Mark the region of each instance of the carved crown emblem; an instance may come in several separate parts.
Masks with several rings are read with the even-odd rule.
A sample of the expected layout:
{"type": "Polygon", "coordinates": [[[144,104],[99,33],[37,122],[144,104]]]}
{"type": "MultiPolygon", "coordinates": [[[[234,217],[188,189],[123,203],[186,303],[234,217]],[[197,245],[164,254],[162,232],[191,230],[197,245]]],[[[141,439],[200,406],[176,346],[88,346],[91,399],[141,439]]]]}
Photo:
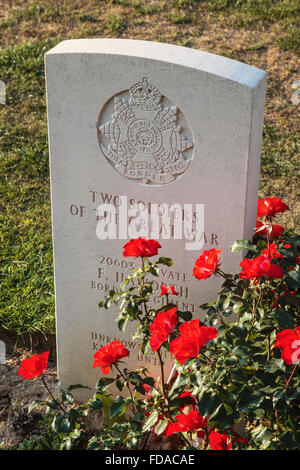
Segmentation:
{"type": "Polygon", "coordinates": [[[188,123],[176,106],[166,105],[166,100],[158,89],[145,78],[132,85],[128,91],[115,96],[113,102],[114,107],[109,121],[102,119],[103,114],[108,115],[107,109],[112,103],[110,99],[100,113],[97,125],[98,138],[101,149],[104,155],[117,172],[127,178],[143,184],[162,185],[174,181],[185,172],[191,163],[193,146],[192,133],[188,123]],[[183,131],[188,132],[189,137],[183,135],[183,131]]]}
{"type": "Polygon", "coordinates": [[[161,94],[159,90],[148,82],[147,78],[143,78],[143,80],[135,84],[131,87],[129,91],[130,99],[131,103],[135,106],[140,106],[149,110],[157,108],[161,98],[161,94]]]}

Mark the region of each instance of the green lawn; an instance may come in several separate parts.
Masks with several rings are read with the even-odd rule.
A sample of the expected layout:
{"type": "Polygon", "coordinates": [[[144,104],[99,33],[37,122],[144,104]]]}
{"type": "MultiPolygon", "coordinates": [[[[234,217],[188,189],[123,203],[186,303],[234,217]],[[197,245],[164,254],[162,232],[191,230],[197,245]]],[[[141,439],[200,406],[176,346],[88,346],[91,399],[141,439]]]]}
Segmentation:
{"type": "Polygon", "coordinates": [[[268,74],[260,192],[260,196],[278,196],[291,206],[291,212],[282,215],[287,228],[296,230],[300,220],[299,157],[297,135],[297,109],[291,100],[293,82],[299,79],[297,65],[299,50],[299,0],[214,0],[210,1],[194,0],[149,1],[129,0],[76,0],[10,1],[0,0],[0,79],[7,84],[7,105],[0,105],[0,188],[1,194],[0,211],[1,261],[0,326],[13,330],[21,334],[37,331],[54,332],[54,300],[48,155],[43,55],[60,40],[83,37],[122,37],[166,42],[204,50],[233,58],[264,69],[268,74]]]}

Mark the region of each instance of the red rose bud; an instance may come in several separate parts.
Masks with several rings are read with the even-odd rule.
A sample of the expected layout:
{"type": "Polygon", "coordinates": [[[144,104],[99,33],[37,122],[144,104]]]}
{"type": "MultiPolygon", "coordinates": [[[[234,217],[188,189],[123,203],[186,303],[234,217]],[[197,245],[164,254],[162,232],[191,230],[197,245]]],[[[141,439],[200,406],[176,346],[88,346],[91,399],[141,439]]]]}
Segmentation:
{"type": "Polygon", "coordinates": [[[154,387],[152,387],[147,384],[142,384],[142,386],[147,394],[148,395],[150,395],[152,391],[152,388],[154,387]]]}
{"type": "Polygon", "coordinates": [[[289,365],[300,362],[300,327],[296,327],[295,330],[287,329],[283,330],[277,334],[276,338],[275,347],[281,349],[282,349],[281,358],[289,365]]]}
{"type": "Polygon", "coordinates": [[[161,287],[161,290],[160,295],[171,294],[176,295],[180,295],[176,291],[173,285],[167,286],[163,284],[161,287]]]}
{"type": "Polygon", "coordinates": [[[22,379],[32,379],[41,376],[45,371],[47,367],[48,358],[50,351],[47,351],[39,355],[36,354],[29,359],[25,359],[25,360],[21,362],[18,372],[18,375],[22,376],[22,379]]]}
{"type": "Polygon", "coordinates": [[[272,198],[258,199],[257,217],[262,217],[267,216],[271,217],[278,213],[282,213],[289,209],[289,208],[280,198],[274,197],[270,197],[272,198]]]}
{"type": "Polygon", "coordinates": [[[199,319],[195,319],[184,323],[180,325],[179,330],[181,334],[178,338],[174,339],[170,344],[170,353],[175,356],[178,361],[183,365],[189,358],[197,357],[199,353],[201,348],[209,341],[217,336],[217,331],[215,327],[200,326],[199,319]]]}
{"type": "Polygon", "coordinates": [[[285,229],[283,226],[274,224],[267,223],[263,223],[259,220],[257,218],[256,233],[266,236],[269,234],[270,239],[281,236],[285,229]],[[268,231],[268,228],[270,228],[270,231],[268,231]]]}
{"type": "Polygon", "coordinates": [[[130,352],[120,341],[112,341],[112,342],[98,350],[93,357],[95,360],[92,367],[101,367],[103,374],[108,374],[110,370],[111,365],[123,358],[129,356],[130,352]]]}
{"type": "Polygon", "coordinates": [[[168,337],[171,332],[175,327],[178,321],[177,310],[177,306],[165,312],[163,311],[158,313],[154,321],[150,326],[150,335],[151,333],[150,344],[151,348],[156,352],[159,348],[168,337]]]}
{"type": "Polygon", "coordinates": [[[124,257],[140,257],[138,256],[146,257],[150,257],[154,256],[158,254],[158,250],[162,246],[155,240],[146,240],[143,236],[136,239],[132,239],[124,245],[124,249],[123,254],[124,257]]]}
{"type": "Polygon", "coordinates": [[[212,430],[209,435],[208,437],[210,444],[211,449],[214,450],[230,450],[232,446],[232,442],[231,437],[226,435],[225,433],[220,434],[222,433],[217,432],[214,430],[212,430]]]}
{"type": "Polygon", "coordinates": [[[277,250],[277,246],[275,243],[271,243],[269,249],[268,247],[262,251],[262,255],[268,256],[271,258],[269,259],[276,258],[283,258],[283,254],[282,256],[277,250]]]}
{"type": "Polygon", "coordinates": [[[195,263],[195,266],[193,270],[193,276],[200,280],[208,278],[215,272],[217,268],[220,261],[220,254],[222,251],[222,249],[219,250],[215,249],[209,250],[204,250],[195,263]]]}

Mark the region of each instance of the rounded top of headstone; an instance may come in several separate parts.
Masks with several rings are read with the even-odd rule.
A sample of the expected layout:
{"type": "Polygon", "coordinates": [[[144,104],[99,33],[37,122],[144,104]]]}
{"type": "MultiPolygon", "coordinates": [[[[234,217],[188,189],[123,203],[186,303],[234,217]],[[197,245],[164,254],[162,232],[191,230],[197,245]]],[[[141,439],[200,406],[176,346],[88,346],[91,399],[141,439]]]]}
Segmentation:
{"type": "Polygon", "coordinates": [[[46,57],[58,54],[107,54],[134,57],[158,61],[162,61],[195,69],[200,71],[219,76],[225,79],[233,81],[250,88],[255,88],[266,75],[264,71],[255,67],[218,55],[190,48],[163,43],[149,41],[129,39],[105,38],[100,39],[76,39],[63,41],[46,53],[46,57]]]}

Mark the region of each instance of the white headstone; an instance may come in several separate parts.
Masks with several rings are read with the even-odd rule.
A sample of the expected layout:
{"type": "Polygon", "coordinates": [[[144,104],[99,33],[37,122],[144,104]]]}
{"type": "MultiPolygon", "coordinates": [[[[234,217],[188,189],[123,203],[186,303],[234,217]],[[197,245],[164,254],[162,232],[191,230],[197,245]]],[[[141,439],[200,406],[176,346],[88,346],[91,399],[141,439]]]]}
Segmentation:
{"type": "Polygon", "coordinates": [[[159,283],[173,284],[181,296],[173,298],[180,310],[191,310],[197,318],[202,316],[198,305],[214,299],[221,282],[216,276],[199,282],[192,275],[194,263],[203,249],[222,248],[222,269],[226,272],[238,272],[241,253],[232,254],[228,248],[235,240],[251,237],[255,226],[265,92],[265,72],[242,63],[201,51],[160,43],[119,39],[81,39],[61,42],[46,54],[46,71],[51,172],[52,211],[53,225],[59,379],[62,387],[77,383],[93,387],[101,374],[100,370],[92,369],[93,355],[97,349],[115,339],[122,339],[131,352],[128,362],[129,367],[147,366],[158,376],[158,370],[154,353],[146,358],[139,355],[137,342],[129,343],[133,328],[129,327],[123,336],[115,323],[118,307],[99,311],[98,304],[112,288],[118,288],[120,281],[139,260],[122,257],[122,247],[129,238],[136,238],[144,233],[135,233],[132,227],[124,226],[125,202],[131,210],[134,201],[151,213],[156,204],[178,204],[177,215],[181,224],[189,224],[189,210],[197,214],[200,222],[204,207],[204,224],[197,243],[192,243],[177,231],[169,233],[166,223],[155,228],[149,219],[147,238],[158,238],[162,246],[159,255],[174,258],[174,266],[162,270],[153,301],[158,308],[161,304],[159,283]],[[97,209],[102,203],[112,203],[116,210],[110,225],[112,239],[104,239],[100,214],[104,207],[97,209]],[[121,203],[124,211],[119,213],[121,203]]]}
{"type": "Polygon", "coordinates": [[[0,104],[6,104],[6,89],[5,84],[1,79],[0,81],[0,104]]]}
{"type": "Polygon", "coordinates": [[[6,346],[4,342],[5,341],[0,340],[0,364],[5,364],[6,360],[6,346]]]}

